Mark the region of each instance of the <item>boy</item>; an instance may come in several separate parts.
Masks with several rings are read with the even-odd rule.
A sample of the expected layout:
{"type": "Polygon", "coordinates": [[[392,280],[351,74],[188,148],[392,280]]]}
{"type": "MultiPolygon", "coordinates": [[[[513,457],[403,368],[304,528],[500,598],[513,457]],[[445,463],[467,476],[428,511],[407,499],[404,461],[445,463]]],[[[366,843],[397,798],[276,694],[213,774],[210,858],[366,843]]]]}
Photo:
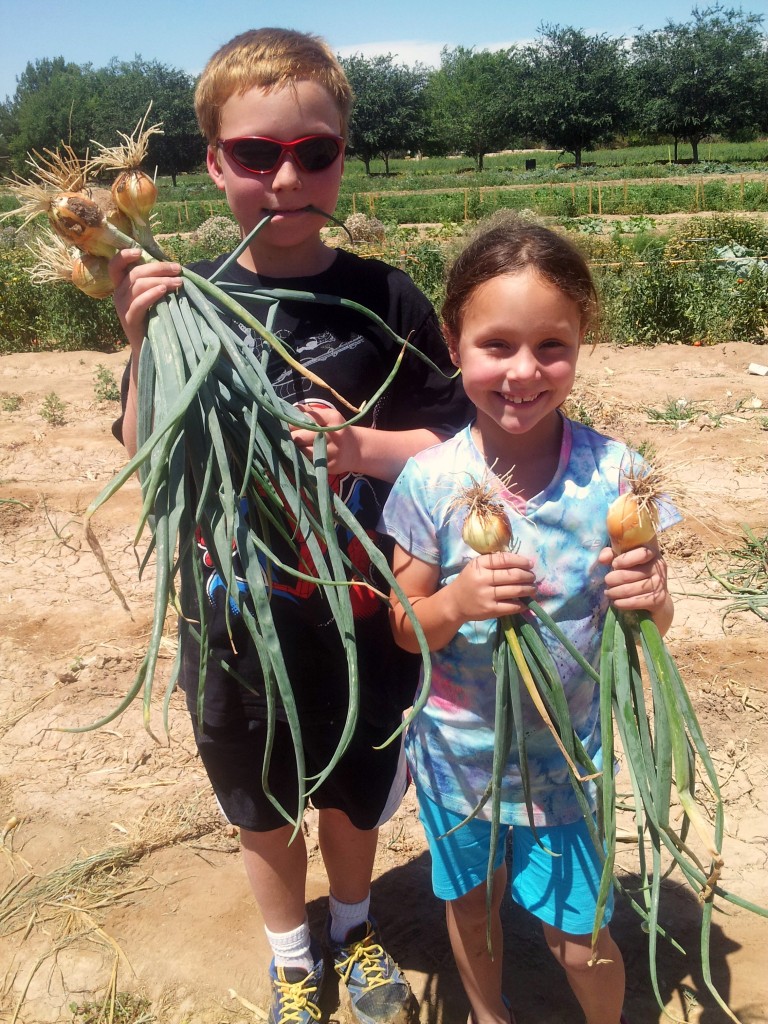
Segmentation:
{"type": "MultiPolygon", "coordinates": [[[[196,93],[196,112],[208,142],[207,171],[225,195],[244,235],[270,214],[270,220],[226,276],[254,288],[290,288],[346,297],[368,307],[445,369],[439,374],[408,353],[389,389],[363,424],[327,434],[329,468],[340,494],[373,536],[384,499],[408,457],[456,431],[468,418],[466,400],[452,373],[433,309],[407,276],[384,264],[325,246],[319,231],[338,200],[351,91],[340,65],[321,39],[288,30],[262,29],[241,34],[216,52],[203,72],[196,93]]],[[[204,722],[196,719],[198,647],[185,644],[181,684],[186,691],[198,748],[224,813],[240,829],[245,868],[272,947],[270,1024],[306,1024],[320,1017],[317,1005],[323,970],[322,957],[310,935],[305,906],[306,851],[302,832],[288,845],[292,830],[264,796],[260,778],[266,730],[266,708],[258,695],[259,661],[241,621],[225,622],[225,592],[208,566],[206,608],[212,652],[206,677],[204,722]],[[241,688],[222,667],[227,664],[254,686],[241,688]]],[[[396,728],[417,684],[418,660],[394,647],[384,606],[359,587],[354,593],[361,696],[359,723],[348,752],[312,799],[319,812],[319,842],[330,885],[326,942],[336,971],[347,985],[355,1018],[363,1024],[382,1024],[404,1015],[411,999],[406,982],[382,946],[369,915],[370,887],[378,828],[398,807],[407,784],[400,743],[375,750],[396,728]]],[[[273,607],[302,725],[308,776],[323,768],[335,748],[346,711],[348,687],[346,660],[328,609],[315,589],[273,568],[273,607]]],[[[371,396],[390,372],[400,349],[365,317],[341,308],[285,301],[278,306],[271,329],[290,344],[295,355],[356,406],[371,396]]],[[[112,262],[116,304],[133,354],[123,417],[114,430],[131,453],[136,445],[136,370],[150,306],[180,285],[177,264],[136,265],[136,252],[118,253],[112,262]]],[[[345,417],[272,352],[267,370],[279,394],[325,424],[340,424],[345,417]]],[[[278,720],[270,771],[270,788],[285,807],[296,807],[297,789],[288,725],[278,720]]],[[[296,429],[294,442],[311,457],[314,432],[296,429]]],[[[225,257],[193,268],[209,277],[225,257]]],[[[245,340],[260,352],[262,343],[240,327],[245,340]]],[[[253,302],[252,312],[263,319],[266,306],[253,302]]]]}

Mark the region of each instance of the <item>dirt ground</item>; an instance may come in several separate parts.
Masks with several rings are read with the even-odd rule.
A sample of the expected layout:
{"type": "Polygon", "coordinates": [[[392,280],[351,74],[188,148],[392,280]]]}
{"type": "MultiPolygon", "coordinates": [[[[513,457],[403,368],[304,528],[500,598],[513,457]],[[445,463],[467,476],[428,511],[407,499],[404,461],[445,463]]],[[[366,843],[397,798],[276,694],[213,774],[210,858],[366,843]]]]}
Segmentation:
{"type": "MultiPolygon", "coordinates": [[[[149,1000],[147,1015],[115,1016],[121,1022],[236,1024],[265,1020],[266,940],[245,879],[235,837],[217,811],[192,743],[186,713],[177,693],[171,699],[169,740],[161,729],[162,684],[152,699],[151,722],[157,742],[144,730],[139,702],[98,731],[71,732],[113,711],[127,692],[147,642],[152,602],[151,570],[139,581],[133,544],[140,492],[132,480],[95,518],[96,531],[131,609],[128,614],[116,599],[81,533],[85,508],[125,461],[109,430],[117,403],[96,400],[95,373],[101,364],[120,376],[125,356],[74,353],[7,356],[0,360],[0,596],[2,603],[0,700],[0,1021],[34,1024],[74,1020],[71,1007],[124,991],[149,1000]],[[52,425],[41,414],[42,401],[53,391],[64,404],[62,425],[52,425]]],[[[583,354],[578,399],[599,426],[638,446],[645,439],[668,458],[689,494],[690,517],[666,539],[678,609],[669,642],[690,689],[719,773],[727,814],[724,885],[759,904],[768,905],[768,714],[765,623],[751,612],[727,612],[730,598],[705,569],[705,552],[741,546],[740,523],[763,534],[768,526],[765,467],[768,378],[748,373],[750,363],[768,364],[768,347],[728,344],[710,348],[598,349],[583,354]],[[698,413],[682,428],[650,420],[647,409],[666,410],[685,400],[698,413]],[[702,525],[708,509],[715,513],[716,532],[702,525]]],[[[390,950],[404,969],[419,1000],[421,1024],[464,1024],[468,1008],[452,962],[441,906],[431,894],[427,856],[411,793],[394,819],[381,832],[372,903],[390,950]]],[[[713,978],[743,1024],[768,1023],[767,920],[721,903],[712,935],[713,978]]],[[[582,1018],[535,925],[511,904],[506,909],[505,983],[520,1024],[564,1024],[582,1018]]],[[[689,955],[662,944],[659,956],[660,991],[672,1016],[697,1024],[719,1024],[727,1019],[704,987],[697,945],[698,906],[678,876],[665,883],[662,918],[689,955]]],[[[613,926],[627,963],[627,1017],[634,1024],[661,1021],[648,980],[647,938],[632,910],[620,901],[613,926]]],[[[306,828],[311,852],[309,886],[311,922],[321,927],[326,910],[326,888],[311,813],[306,828]]],[[[349,1020],[332,984],[324,995],[331,1021],[349,1020]]],[[[621,845],[620,863],[629,883],[635,866],[633,847],[621,845]]],[[[174,653],[171,627],[162,650],[165,668],[174,653]]]]}

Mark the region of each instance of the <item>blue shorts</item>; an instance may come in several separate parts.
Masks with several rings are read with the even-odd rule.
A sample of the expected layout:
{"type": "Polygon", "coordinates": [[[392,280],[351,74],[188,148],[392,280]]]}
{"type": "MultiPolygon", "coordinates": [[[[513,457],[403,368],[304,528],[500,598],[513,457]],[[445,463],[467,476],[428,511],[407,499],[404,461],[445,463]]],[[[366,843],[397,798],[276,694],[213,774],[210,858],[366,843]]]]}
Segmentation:
{"type": "MultiPolygon", "coordinates": [[[[501,867],[505,857],[507,836],[511,830],[511,895],[516,902],[544,922],[570,935],[584,935],[592,932],[602,867],[602,862],[595,849],[585,822],[581,820],[563,826],[537,827],[537,834],[545,849],[537,841],[530,827],[501,825],[495,855],[495,868],[501,867]]],[[[419,816],[426,833],[432,858],[432,881],[435,894],[445,900],[454,900],[486,881],[491,827],[490,822],[475,818],[449,836],[444,835],[465,817],[442,807],[418,790],[419,816]]],[[[611,888],[603,922],[608,925],[613,912],[613,892],[611,888]]]]}

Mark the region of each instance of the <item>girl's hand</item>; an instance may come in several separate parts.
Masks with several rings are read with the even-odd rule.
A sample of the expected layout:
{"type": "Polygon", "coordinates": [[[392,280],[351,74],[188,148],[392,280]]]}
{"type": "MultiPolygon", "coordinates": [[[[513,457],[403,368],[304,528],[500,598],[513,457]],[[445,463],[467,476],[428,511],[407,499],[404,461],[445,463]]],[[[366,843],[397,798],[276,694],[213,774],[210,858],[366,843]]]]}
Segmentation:
{"type": "MultiPolygon", "coordinates": [[[[340,430],[327,432],[325,436],[326,442],[328,472],[335,474],[358,471],[359,454],[354,427],[347,427],[340,430]]],[[[310,400],[305,403],[297,403],[295,407],[322,426],[336,426],[345,422],[345,417],[333,407],[323,402],[310,400]]],[[[290,426],[293,441],[305,454],[311,460],[313,456],[313,445],[317,434],[314,430],[290,426]]]]}
{"type": "Polygon", "coordinates": [[[113,297],[117,313],[134,356],[139,354],[146,332],[146,325],[149,308],[165,295],[181,288],[181,266],[177,263],[165,262],[139,263],[142,253],[141,249],[127,249],[118,252],[109,262],[109,275],[115,286],[113,297]]]}
{"type": "Polygon", "coordinates": [[[456,609],[456,617],[462,622],[485,620],[519,613],[525,609],[525,599],[534,598],[536,594],[533,564],[529,559],[513,552],[497,552],[476,557],[464,567],[457,577],[445,588],[447,597],[449,592],[456,609]]]}
{"type": "Polygon", "coordinates": [[[605,579],[606,596],[617,609],[632,611],[646,610],[650,613],[662,633],[666,631],[672,620],[672,602],[668,589],[666,564],[656,546],[642,546],[616,556],[610,547],[603,548],[599,556],[600,563],[612,566],[605,579]]]}

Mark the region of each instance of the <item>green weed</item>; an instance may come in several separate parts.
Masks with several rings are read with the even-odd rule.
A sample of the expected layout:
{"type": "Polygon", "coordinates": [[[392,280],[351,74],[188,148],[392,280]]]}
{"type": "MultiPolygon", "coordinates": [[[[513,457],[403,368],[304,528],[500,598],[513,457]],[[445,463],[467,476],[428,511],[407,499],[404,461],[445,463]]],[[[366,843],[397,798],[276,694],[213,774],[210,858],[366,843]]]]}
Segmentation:
{"type": "Polygon", "coordinates": [[[95,396],[98,401],[120,401],[120,388],[112,372],[104,364],[97,364],[94,375],[95,377],[94,392],[95,396]]]}
{"type": "Polygon", "coordinates": [[[51,391],[45,398],[40,408],[40,415],[53,427],[60,426],[65,423],[65,405],[55,392],[51,391]]]}
{"type": "Polygon", "coordinates": [[[0,399],[0,409],[5,412],[15,412],[22,406],[22,399],[20,395],[16,394],[9,394],[0,399]]]}
{"type": "Polygon", "coordinates": [[[645,406],[644,411],[651,421],[677,424],[693,420],[704,411],[699,405],[684,398],[674,399],[668,398],[666,405],[660,409],[645,406]]]}

